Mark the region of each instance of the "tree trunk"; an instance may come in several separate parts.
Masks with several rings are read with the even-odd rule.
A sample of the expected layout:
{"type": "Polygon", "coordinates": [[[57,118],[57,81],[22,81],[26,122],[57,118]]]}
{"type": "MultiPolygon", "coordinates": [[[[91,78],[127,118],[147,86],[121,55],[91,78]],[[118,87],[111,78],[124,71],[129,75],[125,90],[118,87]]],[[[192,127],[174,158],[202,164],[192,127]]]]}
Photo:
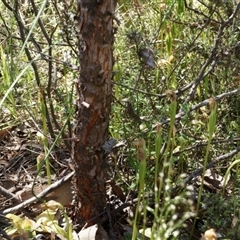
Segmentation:
{"type": "Polygon", "coordinates": [[[99,221],[99,216],[104,210],[106,206],[105,175],[103,153],[101,146],[107,141],[108,135],[109,117],[111,108],[112,94],[112,89],[113,45],[113,16],[115,8],[114,0],[79,0],[79,25],[80,77],[76,85],[78,94],[77,105],[76,123],[73,140],[73,159],[75,167],[76,177],[76,201],[77,199],[76,213],[82,224],[88,222],[88,225],[92,225],[99,221]]]}

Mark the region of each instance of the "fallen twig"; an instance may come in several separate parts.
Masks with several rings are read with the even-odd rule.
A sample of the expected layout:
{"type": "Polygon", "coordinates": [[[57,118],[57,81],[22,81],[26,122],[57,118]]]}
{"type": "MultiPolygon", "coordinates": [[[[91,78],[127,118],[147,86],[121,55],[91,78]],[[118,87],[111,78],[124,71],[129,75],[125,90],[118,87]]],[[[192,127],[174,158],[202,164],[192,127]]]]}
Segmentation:
{"type": "MultiPolygon", "coordinates": [[[[240,153],[240,147],[237,148],[230,152],[226,154],[222,155],[218,157],[214,160],[208,164],[207,163],[206,170],[213,167],[217,164],[223,161],[224,160],[228,159],[232,157],[238,153],[239,151],[240,153]]],[[[189,176],[183,181],[185,185],[189,183],[195,178],[203,173],[204,168],[202,168],[204,167],[200,168],[195,171],[189,176]]]]}
{"type": "Polygon", "coordinates": [[[19,197],[9,191],[1,186],[0,187],[0,194],[1,194],[7,198],[9,199],[10,198],[11,199],[15,202],[20,202],[21,201],[19,197]]]}
{"type": "Polygon", "coordinates": [[[18,211],[23,208],[35,202],[40,200],[45,196],[47,195],[62,184],[63,183],[67,181],[74,175],[74,171],[73,171],[66,176],[56,182],[52,184],[40,193],[33,197],[15,206],[4,210],[0,212],[2,214],[7,214],[9,213],[18,211]]]}

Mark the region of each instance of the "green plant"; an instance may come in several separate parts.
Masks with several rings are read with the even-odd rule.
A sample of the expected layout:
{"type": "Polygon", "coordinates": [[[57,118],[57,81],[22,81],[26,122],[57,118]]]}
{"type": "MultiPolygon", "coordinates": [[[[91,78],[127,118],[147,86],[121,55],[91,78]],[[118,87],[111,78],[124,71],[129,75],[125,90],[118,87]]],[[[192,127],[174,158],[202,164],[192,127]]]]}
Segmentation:
{"type": "Polygon", "coordinates": [[[234,195],[238,197],[230,197],[222,196],[221,193],[215,194],[204,194],[205,203],[203,203],[203,208],[206,212],[204,216],[203,225],[202,223],[201,227],[202,232],[204,232],[211,226],[219,232],[221,232],[222,237],[229,239],[233,239],[239,236],[240,230],[239,222],[238,221],[240,214],[239,195],[239,191],[234,195]],[[230,228],[233,231],[229,231],[230,228]]]}
{"type": "Polygon", "coordinates": [[[30,219],[26,217],[20,217],[16,215],[12,214],[7,214],[6,218],[9,218],[12,222],[12,226],[6,228],[6,233],[12,237],[21,237],[25,239],[32,239],[36,236],[37,232],[43,232],[51,234],[55,233],[59,238],[73,240],[73,230],[71,221],[68,216],[64,208],[61,204],[51,200],[51,201],[41,204],[46,210],[36,217],[36,221],[30,219]],[[58,218],[59,210],[65,221],[65,227],[60,227],[58,222],[58,218]]]}
{"type": "Polygon", "coordinates": [[[28,219],[30,218],[24,217],[22,218],[16,215],[12,214],[8,214],[6,217],[10,219],[12,222],[12,226],[7,228],[6,230],[7,234],[13,237],[21,237],[25,239],[33,239],[36,235],[36,231],[37,225],[35,221],[28,219]]]}

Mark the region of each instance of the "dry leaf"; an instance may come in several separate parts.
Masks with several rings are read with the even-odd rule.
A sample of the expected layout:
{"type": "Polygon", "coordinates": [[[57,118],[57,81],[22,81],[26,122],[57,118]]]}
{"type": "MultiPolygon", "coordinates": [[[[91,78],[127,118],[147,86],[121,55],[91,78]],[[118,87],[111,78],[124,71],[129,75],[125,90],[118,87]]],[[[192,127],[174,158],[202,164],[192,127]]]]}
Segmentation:
{"type": "Polygon", "coordinates": [[[211,229],[207,230],[204,234],[204,236],[199,240],[216,240],[221,237],[222,237],[220,233],[217,233],[214,229],[211,229]]]}
{"type": "Polygon", "coordinates": [[[78,235],[79,239],[84,240],[96,240],[100,239],[105,240],[109,240],[108,236],[106,232],[102,226],[97,224],[94,225],[80,231],[78,235]]]}

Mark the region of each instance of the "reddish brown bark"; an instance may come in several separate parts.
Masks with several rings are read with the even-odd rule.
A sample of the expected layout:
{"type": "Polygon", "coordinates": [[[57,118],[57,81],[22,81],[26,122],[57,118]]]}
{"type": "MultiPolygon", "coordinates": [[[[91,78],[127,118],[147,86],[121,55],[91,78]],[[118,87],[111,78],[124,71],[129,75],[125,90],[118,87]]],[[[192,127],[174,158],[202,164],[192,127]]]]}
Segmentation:
{"type": "Polygon", "coordinates": [[[106,141],[108,137],[108,133],[109,117],[111,108],[112,92],[112,73],[113,59],[112,55],[113,49],[113,17],[115,4],[113,0],[79,0],[79,27],[80,31],[79,38],[80,60],[80,77],[76,85],[78,94],[76,125],[74,132],[73,145],[73,158],[76,174],[77,207],[82,223],[88,222],[90,226],[99,220],[98,216],[104,211],[106,204],[105,181],[103,151],[101,147],[106,141]]]}

